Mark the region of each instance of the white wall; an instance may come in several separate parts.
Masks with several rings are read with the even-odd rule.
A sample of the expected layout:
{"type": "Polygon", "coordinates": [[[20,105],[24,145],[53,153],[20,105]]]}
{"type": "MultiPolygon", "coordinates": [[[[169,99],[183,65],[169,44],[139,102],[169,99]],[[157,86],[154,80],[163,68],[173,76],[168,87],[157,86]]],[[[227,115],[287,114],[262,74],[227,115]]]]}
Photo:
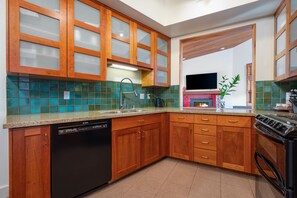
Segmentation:
{"type": "Polygon", "coordinates": [[[250,63],[252,63],[253,54],[252,49],[252,41],[251,39],[233,48],[233,75],[240,74],[241,79],[238,86],[237,85],[236,91],[232,93],[232,105],[235,106],[246,106],[246,85],[246,65],[250,63]]]}
{"type": "Polygon", "coordinates": [[[8,134],[7,130],[2,129],[3,122],[6,115],[6,44],[5,46],[6,40],[6,0],[0,0],[0,53],[0,91],[0,145],[0,196],[1,198],[8,197],[8,182],[9,184],[8,175],[8,134]]]}
{"type": "Polygon", "coordinates": [[[226,107],[232,108],[234,106],[246,106],[246,64],[251,63],[252,59],[252,40],[249,40],[231,49],[225,50],[198,57],[183,61],[181,83],[180,83],[181,87],[185,87],[185,75],[195,74],[210,73],[216,72],[218,75],[218,84],[224,74],[225,75],[230,78],[236,74],[240,74],[241,80],[237,86],[235,92],[233,92],[231,96],[226,96],[226,107]]]}

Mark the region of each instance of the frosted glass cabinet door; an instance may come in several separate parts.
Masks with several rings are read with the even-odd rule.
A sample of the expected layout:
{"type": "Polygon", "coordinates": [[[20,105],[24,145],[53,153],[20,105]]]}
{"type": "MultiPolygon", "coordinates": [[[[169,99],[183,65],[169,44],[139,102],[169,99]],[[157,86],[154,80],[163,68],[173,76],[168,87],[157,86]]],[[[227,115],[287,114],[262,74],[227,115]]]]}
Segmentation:
{"type": "Polygon", "coordinates": [[[277,55],[281,52],[286,49],[286,31],[285,31],[278,37],[277,42],[277,52],[276,56],[277,55]]]}
{"type": "Polygon", "coordinates": [[[297,18],[296,18],[291,22],[290,27],[290,43],[293,43],[296,39],[297,41],[297,18]]]}
{"type": "Polygon", "coordinates": [[[20,11],[20,30],[21,32],[26,34],[43,38],[53,40],[58,42],[60,39],[60,22],[57,20],[26,9],[21,8],[20,11]]]}
{"type": "Polygon", "coordinates": [[[124,42],[114,39],[112,39],[112,55],[118,56],[126,59],[130,59],[130,45],[124,42]]]}
{"type": "Polygon", "coordinates": [[[276,76],[280,76],[284,74],[285,74],[286,66],[286,56],[285,56],[281,57],[281,58],[277,60],[276,65],[276,76]]]}
{"type": "Polygon", "coordinates": [[[80,21],[98,28],[100,27],[100,11],[79,1],[80,0],[75,0],[74,9],[74,13],[75,19],[80,21]]]}
{"type": "Polygon", "coordinates": [[[296,70],[297,68],[297,47],[293,48],[290,52],[290,71],[296,70]]]}
{"type": "Polygon", "coordinates": [[[159,54],[157,56],[157,65],[158,67],[162,67],[167,68],[168,66],[168,62],[167,57],[159,54]]]}
{"type": "Polygon", "coordinates": [[[20,65],[23,66],[34,67],[38,68],[54,70],[58,70],[60,69],[59,64],[60,66],[60,50],[56,48],[41,45],[23,41],[21,41],[20,44],[20,65]]]}
{"type": "Polygon", "coordinates": [[[137,48],[137,61],[148,64],[152,63],[151,62],[151,58],[150,60],[151,56],[151,52],[147,50],[141,48],[137,48]]]}
{"type": "Polygon", "coordinates": [[[286,7],[284,7],[280,14],[277,18],[277,23],[276,21],[277,25],[277,32],[278,32],[285,26],[286,22],[286,7]]]}
{"type": "Polygon", "coordinates": [[[290,3],[291,11],[290,9],[291,16],[296,10],[297,12],[297,0],[290,0],[291,5],[290,3]]]}
{"type": "Polygon", "coordinates": [[[159,38],[157,40],[157,49],[167,53],[168,51],[168,42],[163,39],[159,38]]]}
{"type": "Polygon", "coordinates": [[[100,35],[91,31],[89,31],[85,29],[78,27],[74,27],[74,34],[75,46],[76,46],[92,50],[100,52],[100,35]]]}
{"type": "Polygon", "coordinates": [[[42,7],[56,12],[60,12],[60,0],[25,0],[25,1],[36,5],[42,7]]]}
{"type": "Polygon", "coordinates": [[[77,73],[89,74],[94,75],[100,75],[100,58],[92,56],[79,53],[75,53],[74,56],[74,71],[77,73]]]}
{"type": "Polygon", "coordinates": [[[130,37],[130,25],[127,23],[115,17],[112,17],[112,33],[120,36],[121,37],[129,39],[130,37]]]}
{"type": "Polygon", "coordinates": [[[144,31],[140,29],[137,29],[137,42],[147,46],[151,46],[151,37],[150,33],[144,31]]]}
{"type": "Polygon", "coordinates": [[[168,73],[164,71],[158,70],[157,73],[157,83],[165,83],[166,84],[168,80],[168,73]]]}

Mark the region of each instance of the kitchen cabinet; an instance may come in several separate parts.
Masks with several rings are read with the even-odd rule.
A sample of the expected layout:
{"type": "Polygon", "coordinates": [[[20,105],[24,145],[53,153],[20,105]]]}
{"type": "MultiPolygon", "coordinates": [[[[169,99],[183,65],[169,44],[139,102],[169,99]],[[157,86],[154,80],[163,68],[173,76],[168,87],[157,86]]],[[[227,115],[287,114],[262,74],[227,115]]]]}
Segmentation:
{"type": "Polygon", "coordinates": [[[121,15],[110,10],[107,10],[107,27],[106,32],[108,45],[107,43],[107,58],[111,60],[117,61],[130,64],[136,64],[135,60],[134,45],[133,47],[134,37],[134,26],[133,22],[129,19],[122,16],[121,15]]]}
{"type": "Polygon", "coordinates": [[[174,113],[170,114],[170,156],[173,157],[186,160],[193,160],[193,122],[194,116],[191,114],[183,114],[174,113]]]}
{"type": "Polygon", "coordinates": [[[287,80],[288,79],[293,78],[297,76],[297,37],[296,33],[297,29],[297,21],[296,0],[283,1],[283,2],[278,9],[275,14],[275,73],[275,81],[287,80]]]}
{"type": "Polygon", "coordinates": [[[73,78],[92,80],[105,80],[106,74],[106,64],[105,41],[105,37],[106,9],[101,6],[93,1],[89,0],[77,1],[79,0],[69,0],[68,3],[68,77],[73,78]]]}
{"type": "Polygon", "coordinates": [[[162,158],[161,146],[163,146],[162,133],[163,133],[161,124],[162,118],[161,114],[156,115],[146,116],[139,116],[113,119],[112,123],[113,127],[112,138],[112,179],[115,180],[128,174],[142,167],[152,163],[162,158]]]}
{"type": "Polygon", "coordinates": [[[218,143],[217,144],[218,149],[217,154],[218,152],[217,159],[217,165],[224,168],[245,172],[250,173],[251,171],[251,117],[227,116],[218,116],[217,139],[218,143]]]}
{"type": "Polygon", "coordinates": [[[25,1],[19,0],[8,1],[9,5],[9,20],[8,29],[9,35],[8,48],[9,52],[8,65],[7,69],[8,73],[22,73],[36,75],[41,75],[63,77],[67,77],[67,60],[67,43],[66,39],[67,33],[67,26],[66,28],[67,18],[66,14],[67,6],[66,1],[60,0],[47,1],[43,0],[34,1],[30,0],[25,1]]]}
{"type": "Polygon", "coordinates": [[[50,126],[37,126],[39,127],[34,127],[11,129],[10,134],[10,148],[9,146],[10,154],[10,193],[9,197],[14,198],[23,197],[30,198],[35,197],[39,197],[50,198],[50,126]]]}
{"type": "Polygon", "coordinates": [[[171,59],[170,50],[170,38],[167,37],[156,32],[154,42],[156,46],[154,55],[155,57],[155,63],[154,70],[152,71],[143,71],[142,74],[142,86],[153,86],[166,87],[170,87],[171,79],[170,77],[171,73],[171,68],[170,63],[171,59]]]}

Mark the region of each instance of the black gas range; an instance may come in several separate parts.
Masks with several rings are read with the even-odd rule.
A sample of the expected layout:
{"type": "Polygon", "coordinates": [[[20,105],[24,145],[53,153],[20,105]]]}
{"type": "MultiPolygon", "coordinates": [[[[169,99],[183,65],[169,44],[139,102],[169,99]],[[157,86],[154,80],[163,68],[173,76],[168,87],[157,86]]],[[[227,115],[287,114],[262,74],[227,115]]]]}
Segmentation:
{"type": "Polygon", "coordinates": [[[297,116],[293,115],[282,115],[274,114],[272,115],[257,115],[254,126],[257,132],[256,139],[256,151],[254,154],[254,158],[259,174],[256,179],[256,198],[297,198],[297,116]]]}

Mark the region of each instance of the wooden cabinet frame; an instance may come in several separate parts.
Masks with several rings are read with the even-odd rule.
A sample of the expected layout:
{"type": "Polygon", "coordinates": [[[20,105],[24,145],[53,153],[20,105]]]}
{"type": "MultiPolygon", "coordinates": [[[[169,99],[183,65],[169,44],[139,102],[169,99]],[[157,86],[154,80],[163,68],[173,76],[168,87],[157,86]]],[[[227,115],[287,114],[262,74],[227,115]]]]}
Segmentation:
{"type": "Polygon", "coordinates": [[[75,19],[74,16],[74,0],[68,0],[68,77],[73,78],[85,79],[90,80],[105,80],[106,76],[106,55],[105,51],[106,47],[106,38],[105,34],[106,28],[106,9],[98,4],[98,3],[92,0],[79,0],[83,3],[100,11],[100,26],[101,27],[97,28],[88,24],[75,19]],[[79,73],[75,72],[74,67],[74,53],[76,52],[87,55],[98,57],[100,58],[100,74],[98,75],[87,74],[79,73]],[[100,50],[99,52],[92,50],[80,47],[75,46],[74,35],[74,27],[76,26],[92,32],[100,34],[100,50]]]}
{"type": "Polygon", "coordinates": [[[66,40],[66,25],[67,21],[66,12],[67,1],[60,0],[60,13],[55,12],[30,3],[22,0],[9,0],[9,6],[8,13],[9,21],[8,28],[9,44],[8,51],[9,55],[8,64],[8,73],[21,73],[37,75],[42,75],[62,77],[66,77],[67,73],[66,65],[67,61],[66,53],[67,49],[66,40]],[[20,8],[22,8],[56,19],[60,21],[60,41],[58,42],[43,38],[26,34],[20,32],[20,8]],[[24,66],[20,66],[20,41],[26,41],[32,43],[56,48],[60,50],[60,70],[53,70],[34,67],[24,66]]]}
{"type": "Polygon", "coordinates": [[[117,13],[110,10],[107,10],[107,25],[106,29],[107,41],[107,58],[112,60],[126,63],[131,64],[136,64],[135,59],[135,52],[133,44],[134,40],[134,25],[132,21],[124,17],[117,13]],[[123,21],[129,24],[130,30],[130,37],[129,39],[121,37],[117,35],[112,33],[112,17],[118,18],[118,19],[123,21]],[[115,39],[126,43],[129,44],[130,48],[130,59],[128,59],[121,57],[113,55],[112,54],[112,39],[115,39]]]}
{"type": "Polygon", "coordinates": [[[287,41],[287,45],[288,47],[287,52],[288,60],[287,58],[288,64],[289,77],[293,77],[297,76],[297,69],[292,71],[290,69],[290,52],[293,48],[297,47],[297,39],[291,43],[290,42],[290,24],[295,20],[297,20],[297,9],[291,16],[290,9],[291,11],[291,7],[290,0],[287,0],[287,24],[288,34],[286,35],[289,35],[287,41]]]}

